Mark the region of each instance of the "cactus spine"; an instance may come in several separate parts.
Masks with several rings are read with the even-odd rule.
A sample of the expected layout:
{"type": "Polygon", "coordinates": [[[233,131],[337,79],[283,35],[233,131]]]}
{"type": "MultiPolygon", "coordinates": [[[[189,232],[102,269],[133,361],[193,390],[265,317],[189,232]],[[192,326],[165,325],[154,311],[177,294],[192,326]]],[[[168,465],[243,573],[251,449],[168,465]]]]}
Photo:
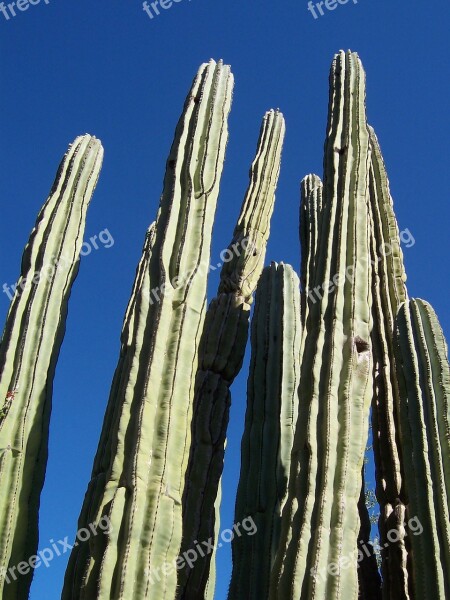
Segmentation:
{"type": "Polygon", "coordinates": [[[319,302],[310,301],[305,345],[303,350],[299,395],[300,402],[298,422],[293,449],[288,502],[283,512],[281,540],[272,575],[270,598],[279,600],[288,598],[319,599],[358,598],[357,564],[350,561],[355,551],[359,525],[357,506],[361,485],[361,471],[367,434],[371,391],[369,383],[372,364],[370,340],[371,321],[370,268],[369,263],[368,190],[369,142],[365,114],[365,76],[357,54],[340,52],[334,59],[330,76],[330,104],[324,167],[325,174],[320,237],[317,254],[315,280],[325,283],[326,288],[319,302]],[[329,564],[333,565],[333,576],[327,575],[329,564]],[[344,568],[341,561],[345,559],[351,563],[344,568]]]}
{"type": "Polygon", "coordinates": [[[112,527],[107,535],[98,537],[86,548],[73,553],[66,578],[63,598],[91,599],[174,598],[177,578],[173,566],[181,544],[182,519],[181,504],[190,439],[189,428],[192,413],[193,385],[198,359],[198,344],[205,314],[206,288],[205,270],[209,264],[211,233],[228,132],[227,119],[231,102],[233,80],[229,67],[212,61],[201,67],[187,98],[168,160],[164,186],[140,298],[139,319],[135,320],[131,348],[114,397],[109,405],[116,407],[113,420],[107,410],[102,440],[108,439],[110,450],[103,457],[99,447],[96,465],[80,517],[80,526],[98,522],[106,514],[112,527]]]}
{"type": "Polygon", "coordinates": [[[402,453],[404,460],[404,474],[408,497],[408,517],[420,523],[422,531],[410,529],[407,533],[412,549],[413,561],[409,564],[412,574],[409,590],[412,597],[422,600],[443,600],[450,597],[450,372],[446,343],[436,315],[429,304],[419,299],[411,299],[402,305],[397,315],[395,334],[396,364],[401,398],[400,409],[400,421],[402,453]]]}
{"type": "MultiPolygon", "coordinates": [[[[202,541],[217,537],[219,527],[218,502],[218,489],[223,467],[223,459],[231,399],[229,388],[241,368],[248,337],[248,325],[252,296],[263,268],[280,167],[281,154],[285,130],[284,118],[280,111],[267,112],[262,122],[256,155],[250,170],[250,181],[228,252],[232,258],[223,265],[217,298],[213,299],[208,309],[200,347],[199,367],[195,385],[194,412],[192,427],[192,443],[183,502],[183,539],[182,552],[193,548],[195,540],[202,541]]],[[[199,558],[192,569],[185,568],[179,571],[179,585],[177,597],[184,600],[197,600],[214,592],[214,557],[210,554],[203,558],[199,558]]]]}
{"type": "Polygon", "coordinates": [[[298,411],[298,397],[297,393],[300,371],[300,343],[301,335],[299,278],[289,265],[272,263],[270,267],[265,268],[258,284],[254,315],[252,321],[252,350],[247,399],[247,408],[241,455],[241,473],[236,500],[235,523],[241,525],[248,517],[252,518],[256,531],[252,536],[241,529],[232,541],[233,561],[233,570],[228,600],[268,598],[270,572],[279,542],[281,526],[281,511],[286,499],[291,454],[298,411]]]}
{"type": "Polygon", "coordinates": [[[0,594],[4,600],[27,598],[32,574],[10,577],[8,584],[6,570],[28,560],[36,553],[38,541],[38,511],[40,495],[45,475],[54,372],[65,330],[65,322],[71,287],[77,275],[87,209],[99,175],[103,154],[101,143],[93,137],[86,135],[76,139],[62,160],[49,196],[41,210],[24,251],[20,278],[8,314],[0,348],[0,594]]]}

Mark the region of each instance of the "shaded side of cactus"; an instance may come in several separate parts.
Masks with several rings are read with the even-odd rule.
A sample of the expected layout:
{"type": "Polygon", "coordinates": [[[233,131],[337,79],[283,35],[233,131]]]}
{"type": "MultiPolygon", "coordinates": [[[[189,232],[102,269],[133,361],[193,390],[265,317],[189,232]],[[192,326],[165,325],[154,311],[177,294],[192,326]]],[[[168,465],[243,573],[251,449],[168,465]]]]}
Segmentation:
{"type": "Polygon", "coordinates": [[[132,333],[124,367],[116,375],[93,472],[80,517],[79,527],[100,523],[106,517],[110,525],[107,535],[97,535],[86,544],[79,544],[71,556],[63,593],[63,599],[114,599],[174,597],[177,577],[175,562],[181,545],[182,517],[181,503],[188,457],[194,388],[193,383],[198,364],[198,348],[206,307],[206,274],[209,266],[211,234],[228,133],[227,123],[234,81],[228,66],[211,61],[200,68],[185,103],[168,160],[159,210],[148,250],[149,255],[132,320],[132,333]]]}
{"type": "Polygon", "coordinates": [[[371,149],[370,182],[371,253],[372,269],[373,321],[372,342],[374,358],[374,375],[372,411],[374,456],[376,468],[376,491],[380,509],[379,529],[382,552],[383,597],[398,600],[409,598],[407,576],[408,552],[404,526],[406,503],[402,481],[401,454],[398,442],[399,393],[396,381],[393,345],[394,320],[398,309],[407,296],[405,284],[406,279],[397,223],[395,217],[388,179],[377,138],[373,130],[369,127],[371,149]]]}
{"type": "Polygon", "coordinates": [[[396,364],[401,398],[400,415],[401,445],[408,502],[407,515],[410,526],[406,528],[413,559],[409,563],[411,597],[423,600],[443,600],[450,597],[450,373],[447,344],[435,313],[429,304],[419,299],[411,299],[402,305],[397,315],[395,333],[396,364]]]}
{"type": "Polygon", "coordinates": [[[299,279],[290,265],[272,263],[270,267],[265,268],[258,285],[251,331],[252,349],[248,387],[245,426],[241,447],[241,474],[238,487],[234,522],[236,530],[232,544],[233,568],[228,600],[267,598],[271,570],[280,537],[282,508],[286,500],[291,453],[298,412],[298,387],[300,372],[300,343],[301,335],[299,279]],[[243,527],[251,518],[252,530],[248,533],[243,527]]]}
{"type": "MultiPolygon", "coordinates": [[[[217,498],[220,479],[222,475],[226,433],[231,400],[230,387],[241,368],[248,337],[248,325],[252,296],[263,268],[275,197],[275,191],[280,169],[281,154],[285,130],[284,118],[280,112],[271,110],[265,116],[262,123],[256,154],[250,170],[250,180],[232,240],[227,251],[229,257],[222,269],[218,293],[208,308],[199,351],[199,366],[195,383],[194,412],[192,427],[192,443],[183,499],[183,541],[181,554],[194,547],[195,543],[217,538],[220,523],[217,498]]],[[[198,557],[193,567],[184,566],[179,572],[177,598],[185,600],[195,600],[211,597],[214,587],[214,555],[209,553],[204,557],[198,557]]]]}
{"type": "Polygon", "coordinates": [[[330,282],[319,301],[309,305],[299,391],[299,413],[292,456],[288,501],[283,511],[281,540],[271,577],[270,598],[280,600],[288,598],[333,600],[342,598],[357,599],[358,583],[355,553],[360,522],[357,507],[361,486],[361,475],[368,428],[369,409],[372,393],[370,384],[372,365],[370,336],[371,326],[371,277],[369,247],[368,184],[370,154],[365,112],[365,76],[357,54],[340,52],[334,59],[330,76],[330,107],[325,149],[323,201],[320,238],[317,253],[316,281],[330,282]]]}
{"type": "MultiPolygon", "coordinates": [[[[93,137],[86,135],[76,139],[62,160],[49,196],[40,212],[23,254],[21,272],[7,317],[0,348],[0,574],[36,554],[38,539],[38,507],[46,470],[49,426],[54,373],[64,333],[69,295],[79,267],[79,255],[83,241],[86,214],[101,168],[103,150],[99,141],[93,137]]],[[[0,595],[6,600],[27,598],[32,575],[30,569],[27,575],[11,576],[9,583],[0,575],[0,595]]]]}

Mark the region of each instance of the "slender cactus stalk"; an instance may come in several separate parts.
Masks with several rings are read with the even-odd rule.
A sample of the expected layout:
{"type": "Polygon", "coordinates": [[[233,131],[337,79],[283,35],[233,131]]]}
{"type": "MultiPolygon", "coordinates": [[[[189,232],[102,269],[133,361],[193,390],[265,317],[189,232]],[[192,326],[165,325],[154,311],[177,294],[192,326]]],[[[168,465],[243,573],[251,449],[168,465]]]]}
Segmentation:
{"type": "MultiPolygon", "coordinates": [[[[284,118],[280,112],[272,110],[266,113],[261,127],[256,156],[250,170],[250,182],[228,252],[232,259],[224,263],[217,297],[213,299],[208,309],[200,347],[199,369],[196,376],[192,436],[192,444],[183,499],[183,537],[182,554],[195,546],[195,542],[204,542],[217,537],[219,528],[218,491],[223,465],[225,442],[231,400],[229,387],[241,369],[248,337],[248,326],[252,295],[262,272],[274,203],[285,130],[284,118]]],[[[214,555],[208,554],[197,559],[193,568],[186,566],[179,571],[177,598],[185,600],[199,600],[203,598],[211,598],[214,591],[214,555]]]]}
{"type": "Polygon", "coordinates": [[[32,577],[32,569],[21,576],[16,570],[19,564],[36,554],[38,542],[38,510],[47,462],[48,437],[54,373],[65,330],[68,300],[79,266],[79,255],[83,241],[86,214],[101,168],[103,150],[99,141],[88,135],[76,139],[62,160],[49,196],[39,214],[23,254],[21,273],[8,314],[0,346],[0,594],[3,600],[22,600],[27,597],[32,577]]]}
{"type": "Polygon", "coordinates": [[[256,532],[251,536],[241,527],[232,542],[233,570],[228,600],[258,600],[267,598],[271,569],[278,546],[281,528],[281,511],[286,500],[291,454],[298,411],[298,387],[300,372],[300,343],[301,335],[299,279],[290,265],[272,263],[263,273],[258,284],[254,314],[252,320],[252,352],[248,388],[245,428],[242,440],[241,471],[236,501],[235,522],[239,526],[251,517],[256,532]]]}
{"type": "MultiPolygon", "coordinates": [[[[100,440],[91,478],[79,520],[80,524],[86,526],[90,525],[90,512],[94,504],[99,501],[99,496],[105,485],[105,474],[109,464],[113,461],[114,457],[116,439],[111,435],[121,417],[122,405],[117,402],[118,395],[125,393],[123,387],[128,384],[131,377],[130,370],[133,366],[133,360],[141,354],[143,338],[140,334],[144,330],[149,311],[149,264],[155,237],[155,222],[148,228],[145,238],[141,258],[138,264],[130,298],[125,314],[120,340],[121,344],[119,359],[114,375],[100,440]]],[[[89,561],[90,553],[90,544],[77,542],[70,557],[65,577],[65,585],[64,594],[71,598],[75,591],[67,589],[68,583],[75,588],[83,574],[79,572],[80,568],[89,561]]],[[[97,531],[107,531],[110,527],[110,523],[104,519],[105,526],[97,531]]],[[[93,543],[98,543],[94,538],[93,543]]]]}
{"type": "Polygon", "coordinates": [[[408,563],[410,571],[410,596],[422,600],[444,600],[450,597],[450,375],[447,344],[435,313],[429,304],[419,299],[411,299],[402,305],[397,315],[395,334],[396,363],[401,399],[400,407],[401,441],[405,481],[408,497],[407,513],[408,519],[407,535],[412,548],[413,560],[408,563]]]}
{"type": "Polygon", "coordinates": [[[315,281],[317,262],[317,251],[319,243],[320,235],[323,189],[323,185],[320,179],[317,175],[311,174],[302,179],[301,186],[300,221],[301,265],[301,284],[302,288],[301,303],[301,311],[302,325],[305,326],[308,314],[308,297],[310,301],[315,299],[314,286],[323,283],[315,281]]]}
{"type": "Polygon", "coordinates": [[[228,133],[227,120],[231,102],[233,79],[229,67],[212,61],[201,67],[187,98],[168,160],[160,206],[150,244],[148,262],[141,288],[125,365],[116,374],[92,477],[80,517],[79,526],[84,528],[90,523],[98,524],[105,515],[110,523],[109,533],[91,538],[89,545],[80,543],[72,554],[62,595],[65,600],[124,600],[175,597],[177,577],[175,564],[181,544],[182,526],[181,504],[190,443],[190,428],[195,375],[198,363],[198,348],[206,307],[206,273],[209,265],[211,235],[228,133]]]}
{"type": "Polygon", "coordinates": [[[310,303],[299,390],[300,406],[292,458],[288,501],[283,512],[281,540],[271,579],[270,598],[280,600],[291,598],[323,600],[357,599],[358,583],[355,553],[359,528],[358,503],[361,487],[361,472],[367,435],[371,394],[370,381],[372,362],[370,338],[371,324],[371,277],[369,247],[368,186],[370,154],[365,112],[365,76],[357,54],[340,52],[333,61],[330,78],[330,104],[324,168],[325,173],[320,237],[317,255],[316,280],[325,284],[320,301],[310,303]]]}
{"type": "Polygon", "coordinates": [[[409,599],[407,570],[408,554],[404,525],[406,502],[402,480],[400,447],[398,443],[399,408],[400,403],[398,387],[396,382],[393,340],[395,316],[401,303],[405,301],[407,294],[405,285],[406,277],[404,269],[398,229],[389,188],[389,183],[377,138],[373,130],[369,127],[371,150],[370,183],[371,252],[373,276],[372,283],[373,307],[373,322],[372,341],[374,357],[374,379],[372,408],[374,456],[376,468],[377,496],[380,506],[380,539],[382,551],[383,598],[393,600],[405,600],[409,599]]]}

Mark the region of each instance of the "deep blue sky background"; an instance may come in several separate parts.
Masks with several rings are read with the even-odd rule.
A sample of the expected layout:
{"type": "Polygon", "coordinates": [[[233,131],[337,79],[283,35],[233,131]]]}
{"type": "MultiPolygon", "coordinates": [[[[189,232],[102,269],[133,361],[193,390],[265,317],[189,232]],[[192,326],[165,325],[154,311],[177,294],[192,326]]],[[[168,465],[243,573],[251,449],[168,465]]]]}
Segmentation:
{"type": "MultiPolygon", "coordinates": [[[[89,476],[118,352],[121,324],[147,225],[155,218],[167,155],[183,101],[199,64],[213,57],[231,64],[236,80],[228,149],[214,233],[213,261],[229,242],[247,183],[262,115],[266,109],[279,107],[286,116],[287,134],[267,259],[299,264],[298,222],[299,180],[310,171],[321,173],[328,95],[328,71],[333,54],[341,48],[359,51],[368,75],[368,118],[377,131],[388,169],[399,225],[412,231],[416,244],[404,252],[410,294],[431,301],[449,338],[449,194],[446,177],[449,161],[449,0],[362,0],[343,5],[315,21],[307,9],[307,0],[243,2],[224,0],[184,0],[150,21],[138,0],[51,0],[47,6],[42,2],[8,21],[0,14],[0,163],[1,225],[0,248],[0,284],[17,281],[22,251],[39,210],[49,190],[61,156],[76,135],[88,132],[102,139],[106,159],[88,216],[86,239],[107,227],[116,241],[111,249],[101,249],[84,258],[71,298],[67,330],[56,374],[47,479],[42,498],[40,549],[49,545],[49,539],[74,538],[78,514],[89,476]]],[[[223,490],[223,528],[232,525],[245,406],[248,356],[234,390],[223,490]]],[[[30,600],[59,599],[66,559],[61,556],[47,569],[37,569],[30,600]]],[[[217,600],[225,600],[230,570],[229,546],[219,552],[217,600]]],[[[0,293],[0,318],[3,322],[10,301],[0,293]]],[[[210,281],[210,297],[217,287],[217,274],[210,281]]]]}

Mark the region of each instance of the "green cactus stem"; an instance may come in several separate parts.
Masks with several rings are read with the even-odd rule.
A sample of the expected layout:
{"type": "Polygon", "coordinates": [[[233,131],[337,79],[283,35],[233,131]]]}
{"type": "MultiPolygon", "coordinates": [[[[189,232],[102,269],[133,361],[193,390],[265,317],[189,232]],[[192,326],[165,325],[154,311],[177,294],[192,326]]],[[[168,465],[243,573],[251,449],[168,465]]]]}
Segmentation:
{"type": "Polygon", "coordinates": [[[450,375],[447,344],[435,313],[429,304],[419,299],[411,299],[401,306],[397,315],[395,331],[396,366],[401,399],[400,408],[400,421],[402,456],[404,461],[404,476],[408,499],[407,511],[408,523],[406,530],[413,558],[408,564],[410,572],[409,587],[410,597],[422,600],[444,600],[450,597],[450,375]]]}
{"type": "Polygon", "coordinates": [[[301,258],[301,283],[302,287],[301,304],[301,314],[303,327],[305,325],[308,313],[308,298],[312,300],[316,299],[314,287],[323,283],[315,281],[315,276],[317,256],[317,250],[320,237],[320,228],[321,222],[320,218],[322,210],[323,184],[317,175],[311,174],[303,179],[301,183],[300,226],[301,258]]]}
{"type": "Polygon", "coordinates": [[[201,67],[188,95],[169,156],[159,211],[149,249],[148,265],[140,288],[125,365],[115,377],[93,473],[79,521],[79,528],[108,517],[111,530],[105,535],[98,535],[87,544],[79,544],[71,556],[63,593],[64,600],[121,600],[175,597],[177,578],[175,563],[181,545],[182,525],[181,503],[190,444],[190,428],[195,375],[198,364],[198,347],[206,309],[206,274],[209,266],[211,234],[228,133],[227,122],[231,102],[233,79],[228,66],[211,61],[201,67]]]}
{"type": "MultiPolygon", "coordinates": [[[[228,252],[232,258],[223,265],[217,298],[213,299],[208,309],[200,346],[199,363],[195,386],[194,413],[192,428],[192,444],[183,499],[183,538],[182,553],[195,546],[195,542],[217,538],[220,523],[218,511],[218,492],[223,466],[226,433],[231,399],[229,387],[241,369],[248,337],[248,327],[252,296],[263,268],[275,197],[275,190],[279,174],[285,127],[283,115],[278,111],[270,110],[263,118],[256,155],[250,170],[250,181],[228,252]]],[[[198,600],[211,597],[214,590],[214,553],[197,559],[192,569],[186,566],[179,571],[177,598],[184,600],[198,600]]]]}
{"type": "Polygon", "coordinates": [[[365,112],[365,74],[356,53],[339,53],[334,59],[330,76],[329,118],[325,148],[323,202],[315,279],[325,285],[320,301],[309,303],[299,391],[299,414],[293,448],[287,505],[283,511],[281,540],[272,573],[269,597],[273,600],[299,599],[304,600],[355,600],[359,594],[355,553],[360,524],[357,506],[361,488],[361,473],[367,436],[371,391],[372,356],[370,340],[371,322],[371,276],[369,248],[368,189],[370,151],[365,112]]]}
{"type": "Polygon", "coordinates": [[[289,265],[272,263],[270,267],[265,268],[258,284],[254,314],[252,320],[252,350],[248,389],[245,428],[242,440],[241,471],[236,500],[235,524],[240,525],[251,517],[256,531],[251,536],[241,527],[232,541],[233,569],[228,600],[258,600],[268,597],[270,574],[279,541],[281,526],[281,511],[286,500],[291,454],[298,411],[298,387],[300,372],[300,344],[301,334],[299,278],[289,265]]]}
{"type": "Polygon", "coordinates": [[[101,168],[103,150],[99,141],[93,137],[86,135],[76,139],[62,160],[49,196],[39,214],[23,254],[21,272],[8,314],[0,346],[0,596],[5,600],[22,600],[27,597],[32,577],[31,568],[23,576],[16,572],[18,565],[36,554],[38,542],[38,509],[46,468],[53,379],[61,344],[64,336],[69,296],[79,268],[79,254],[82,246],[86,214],[101,168]]]}
{"type": "Polygon", "coordinates": [[[398,444],[399,392],[396,382],[393,344],[394,320],[399,307],[407,296],[405,284],[406,279],[400,245],[399,232],[395,217],[389,184],[378,141],[373,129],[369,127],[371,158],[369,186],[371,229],[371,240],[373,315],[372,343],[374,358],[374,377],[372,411],[374,456],[376,465],[377,497],[380,507],[379,529],[382,552],[383,597],[392,600],[405,600],[409,598],[407,576],[408,548],[405,538],[404,520],[406,507],[401,470],[401,452],[398,444]],[[396,531],[391,536],[388,540],[388,532],[396,531]]]}

